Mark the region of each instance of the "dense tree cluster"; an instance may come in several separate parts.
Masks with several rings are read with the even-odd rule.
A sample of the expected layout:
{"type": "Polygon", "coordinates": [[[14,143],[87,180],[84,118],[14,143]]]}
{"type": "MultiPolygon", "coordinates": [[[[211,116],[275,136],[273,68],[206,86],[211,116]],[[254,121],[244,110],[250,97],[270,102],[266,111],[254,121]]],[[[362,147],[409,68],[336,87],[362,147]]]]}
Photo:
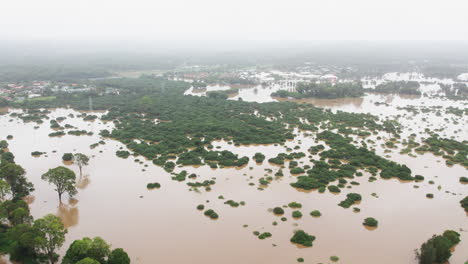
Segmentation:
{"type": "Polygon", "coordinates": [[[423,140],[423,145],[415,149],[416,151],[421,152],[430,152],[437,156],[441,156],[446,159],[447,165],[460,164],[468,168],[468,141],[460,142],[452,139],[442,138],[436,134],[432,134],[429,138],[423,140]]]}
{"type": "Polygon", "coordinates": [[[382,93],[393,93],[406,94],[410,94],[421,95],[421,92],[419,91],[420,85],[420,83],[416,81],[395,81],[393,82],[388,82],[377,85],[374,90],[370,89],[369,91],[372,91],[382,93]]]}
{"type": "Polygon", "coordinates": [[[75,240],[69,247],[63,259],[62,264],[90,263],[103,264],[130,264],[130,259],[127,254],[122,248],[118,248],[111,250],[110,245],[106,241],[99,237],[91,238],[86,237],[80,240],[75,240]]]}
{"type": "Polygon", "coordinates": [[[423,244],[417,253],[417,257],[419,261],[419,264],[433,264],[435,263],[440,264],[445,263],[448,261],[452,254],[451,248],[460,242],[460,234],[455,231],[451,230],[447,230],[441,235],[435,235],[423,244]]]}
{"type": "Polygon", "coordinates": [[[310,235],[305,232],[302,230],[297,230],[296,232],[295,230],[293,237],[289,240],[293,243],[296,243],[306,247],[310,247],[312,246],[312,242],[315,240],[315,236],[310,235]]]}
{"type": "Polygon", "coordinates": [[[340,206],[344,208],[348,208],[354,204],[355,203],[362,200],[362,198],[360,194],[354,193],[349,193],[348,195],[347,193],[347,198],[339,203],[339,207],[340,206]]]}
{"type": "Polygon", "coordinates": [[[339,83],[335,84],[329,83],[322,83],[308,82],[306,83],[298,83],[295,92],[291,92],[283,90],[280,90],[272,94],[272,96],[285,97],[290,97],[298,99],[301,98],[309,98],[313,97],[322,98],[328,98],[357,97],[364,95],[364,90],[361,83],[356,83],[352,82],[348,83],[339,83]]]}

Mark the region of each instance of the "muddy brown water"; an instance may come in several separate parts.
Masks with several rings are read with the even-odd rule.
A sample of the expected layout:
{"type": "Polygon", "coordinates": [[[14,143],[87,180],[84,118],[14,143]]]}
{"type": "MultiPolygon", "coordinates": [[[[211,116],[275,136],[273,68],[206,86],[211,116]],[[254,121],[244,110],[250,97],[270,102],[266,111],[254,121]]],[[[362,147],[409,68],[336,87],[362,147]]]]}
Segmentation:
{"type": "MultiPolygon", "coordinates": [[[[416,263],[414,250],[434,234],[439,234],[448,229],[460,231],[462,241],[455,249],[450,263],[464,263],[468,257],[468,232],[459,230],[468,230],[468,216],[459,205],[459,201],[468,194],[468,185],[459,184],[459,176],[467,176],[467,170],[458,165],[448,168],[442,159],[431,154],[419,155],[415,158],[400,155],[397,150],[384,154],[379,141],[375,149],[379,155],[390,155],[390,159],[408,165],[414,173],[423,175],[427,178],[423,183],[401,182],[395,179],[368,182],[368,175],[354,179],[361,183],[338,194],[298,191],[288,185],[295,180],[287,168],[283,169],[284,177],[276,179],[263,190],[258,190],[258,179],[265,175],[273,175],[279,167],[266,162],[257,166],[253,160],[244,168],[211,169],[207,166],[176,168],[176,171],[186,170],[200,176],[197,181],[215,178],[216,182],[211,191],[190,191],[186,183],[173,181],[168,173],[141,157],[143,164],[135,162],[135,157],[122,159],[115,156],[115,152],[124,145],[112,139],[105,139],[106,144],[90,150],[90,145],[99,141],[98,131],[112,128],[112,123],[87,122],[77,118],[67,118],[62,124],[68,123],[81,129],[94,132],[93,136],[65,136],[58,138],[47,137],[51,131],[48,120],[35,129],[36,123],[24,123],[18,119],[3,115],[0,119],[0,139],[12,134],[15,138],[9,141],[10,149],[16,156],[16,161],[26,169],[28,177],[37,189],[29,199],[32,214],[36,219],[52,212],[60,217],[68,228],[67,241],[60,251],[62,255],[73,240],[85,237],[101,236],[115,247],[122,247],[130,254],[133,263],[253,263],[296,263],[297,257],[303,257],[306,263],[329,263],[329,257],[335,255],[340,257],[339,263],[380,263],[384,264],[405,263],[416,263]],[[84,176],[78,181],[78,193],[70,202],[66,196],[63,205],[59,205],[57,194],[53,187],[39,178],[50,168],[63,165],[61,158],[65,152],[80,152],[92,156],[89,166],[83,167],[84,176]],[[283,222],[268,209],[293,201],[302,203],[303,218],[296,220],[291,217],[292,209],[285,209],[287,221],[283,222]],[[317,237],[312,248],[300,248],[289,241],[295,229],[302,229],[317,237]],[[348,192],[359,192],[364,199],[357,205],[361,210],[360,214],[338,206],[348,192]],[[221,216],[215,222],[196,209],[199,203],[214,210],[221,216]],[[370,231],[362,225],[363,219],[370,216],[379,220],[379,227],[370,231]],[[271,232],[273,236],[263,241],[252,235],[254,231],[271,232]],[[230,199],[238,202],[245,201],[247,205],[233,208],[223,202],[230,199]],[[160,182],[161,189],[148,190],[145,185],[150,182],[160,182]],[[30,153],[37,150],[48,153],[39,157],[32,157],[30,153]],[[317,218],[309,215],[312,210],[321,210],[322,216],[317,218]],[[434,193],[434,199],[426,199],[426,193],[434,193]],[[269,174],[265,169],[272,169],[273,173],[269,174]],[[436,184],[427,184],[432,179],[436,184]],[[221,194],[225,200],[218,199],[221,194]],[[275,220],[279,225],[272,225],[275,220]]],[[[218,140],[214,145],[251,158],[256,152],[263,152],[269,159],[286,150],[279,145],[234,146],[218,140]]],[[[388,114],[388,109],[377,107],[370,101],[381,99],[372,97],[356,102],[321,106],[358,112],[369,106],[377,114],[388,114]]],[[[287,147],[301,146],[299,150],[304,152],[315,143],[313,137],[306,137],[301,133],[296,139],[285,143],[287,147]]],[[[448,124],[451,128],[444,132],[460,139],[467,136],[466,126],[448,124]],[[462,132],[454,133],[459,128],[462,132]]],[[[67,109],[56,109],[49,116],[55,118],[77,112],[67,109]]],[[[426,126],[414,120],[403,119],[415,129],[426,126]]],[[[434,116],[432,125],[447,125],[434,116]]],[[[71,164],[66,165],[78,174],[78,166],[71,164]]],[[[303,158],[300,164],[308,164],[308,158],[303,158]]],[[[392,100],[412,100],[399,98],[392,100]]]]}

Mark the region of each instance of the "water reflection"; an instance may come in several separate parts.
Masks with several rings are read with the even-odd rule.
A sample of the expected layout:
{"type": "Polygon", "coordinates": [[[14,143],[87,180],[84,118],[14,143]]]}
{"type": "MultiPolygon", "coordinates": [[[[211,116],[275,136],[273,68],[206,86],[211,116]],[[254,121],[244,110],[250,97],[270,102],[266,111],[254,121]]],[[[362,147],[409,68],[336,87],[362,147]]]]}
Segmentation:
{"type": "Polygon", "coordinates": [[[84,189],[89,185],[91,181],[89,177],[89,175],[85,175],[81,177],[80,177],[76,183],[76,187],[80,189],[84,189]]]}
{"type": "Polygon", "coordinates": [[[69,204],[60,203],[59,208],[58,206],[57,216],[60,217],[63,222],[65,227],[68,228],[77,225],[79,221],[79,212],[78,207],[73,206],[76,205],[77,201],[78,200],[74,199],[69,201],[69,204]]]}

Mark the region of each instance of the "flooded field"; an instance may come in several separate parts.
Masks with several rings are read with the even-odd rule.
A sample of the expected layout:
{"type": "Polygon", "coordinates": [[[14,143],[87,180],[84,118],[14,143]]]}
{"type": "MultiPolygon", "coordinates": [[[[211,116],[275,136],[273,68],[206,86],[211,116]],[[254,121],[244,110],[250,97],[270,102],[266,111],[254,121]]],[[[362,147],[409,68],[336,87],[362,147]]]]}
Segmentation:
{"type": "MultiPolygon", "coordinates": [[[[243,168],[212,169],[207,166],[175,168],[177,173],[183,170],[200,175],[197,181],[214,179],[216,183],[211,191],[193,190],[183,182],[172,181],[170,174],[141,157],[118,158],[114,153],[125,145],[112,139],[104,139],[105,143],[91,150],[90,145],[100,141],[99,130],[112,129],[113,124],[98,120],[89,122],[77,117],[78,112],[68,109],[54,109],[49,117],[54,118],[76,114],[61,122],[95,133],[91,136],[76,136],[48,137],[52,130],[47,119],[43,124],[26,123],[7,114],[19,110],[12,109],[0,117],[0,139],[12,134],[14,138],[9,141],[9,148],[16,157],[16,162],[25,168],[36,189],[29,199],[32,214],[36,219],[52,212],[60,217],[68,228],[67,241],[61,250],[61,256],[72,241],[87,236],[101,236],[115,247],[122,247],[130,254],[133,263],[224,263],[228,264],[247,263],[296,263],[296,258],[303,257],[306,263],[329,263],[330,256],[340,256],[340,263],[379,263],[383,264],[416,263],[414,250],[434,234],[439,234],[449,228],[461,233],[461,242],[456,247],[450,263],[464,263],[468,257],[468,216],[458,203],[468,192],[468,185],[459,184],[459,177],[467,175],[467,169],[459,165],[447,167],[444,160],[429,153],[415,157],[399,154],[399,148],[387,152],[373,134],[370,138],[378,142],[375,146],[377,154],[407,165],[412,171],[425,177],[424,183],[404,182],[394,179],[368,182],[369,174],[353,179],[361,184],[348,189],[344,188],[340,194],[298,191],[288,184],[296,180],[285,168],[284,177],[276,178],[262,190],[258,189],[258,180],[266,175],[273,175],[266,170],[278,171],[279,167],[268,162],[258,165],[252,160],[243,168]],[[40,178],[50,168],[63,165],[62,154],[68,152],[79,152],[91,156],[90,166],[84,167],[84,176],[79,179],[77,195],[60,206],[55,189],[40,178]],[[300,248],[289,241],[295,229],[302,229],[316,237],[312,248],[300,248]],[[273,207],[286,205],[292,201],[302,203],[302,219],[291,218],[292,208],[285,209],[286,222],[271,212],[273,207]],[[360,193],[363,199],[357,206],[362,210],[358,213],[337,205],[350,192],[360,193]],[[212,220],[195,208],[200,203],[220,214],[218,220],[212,220]],[[368,230],[362,225],[363,219],[370,216],[379,220],[378,229],[368,230]],[[262,240],[253,235],[254,231],[273,233],[273,237],[262,240]],[[235,208],[223,203],[230,200],[245,201],[245,205],[235,208]],[[147,190],[146,183],[159,182],[161,189],[147,190]],[[317,218],[309,215],[312,210],[319,210],[323,215],[317,218]],[[47,152],[39,157],[30,156],[33,151],[47,152]],[[426,193],[434,193],[434,199],[426,199],[426,193]]],[[[466,103],[433,98],[370,94],[364,97],[329,100],[313,99],[301,101],[321,107],[352,112],[369,113],[383,117],[398,117],[404,127],[402,138],[422,131],[426,128],[441,129],[441,135],[462,141],[468,139],[467,115],[442,114],[438,117],[434,111],[416,114],[396,108],[411,105],[419,107],[440,106],[466,108],[466,103]]],[[[297,137],[283,145],[234,146],[218,140],[213,145],[251,158],[256,152],[263,152],[267,159],[298,145],[300,151],[307,153],[307,149],[315,144],[315,137],[296,130],[297,137]]],[[[277,101],[269,95],[279,88],[259,86],[240,90],[229,99],[262,102],[277,101]]],[[[201,95],[207,92],[191,90],[186,94],[201,95]]],[[[308,157],[298,160],[301,165],[309,164],[308,157]]],[[[78,167],[73,164],[64,164],[78,173],[78,167]]],[[[207,87],[207,91],[220,89],[224,87],[207,87]]]]}

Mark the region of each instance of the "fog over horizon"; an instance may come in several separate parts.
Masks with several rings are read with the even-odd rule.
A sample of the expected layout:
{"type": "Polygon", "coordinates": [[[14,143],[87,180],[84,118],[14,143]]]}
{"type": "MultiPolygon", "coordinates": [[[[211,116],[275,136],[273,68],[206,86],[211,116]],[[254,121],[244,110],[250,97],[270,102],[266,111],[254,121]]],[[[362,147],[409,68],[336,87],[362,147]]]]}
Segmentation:
{"type": "Polygon", "coordinates": [[[0,19],[0,38],[4,41],[36,41],[48,43],[63,42],[98,43],[104,41],[139,43],[154,43],[159,41],[165,45],[176,43],[190,43],[204,45],[211,42],[222,43],[227,47],[237,45],[244,46],[286,42],[309,43],[313,41],[363,40],[370,41],[416,41],[435,40],[439,41],[458,40],[468,41],[468,17],[465,12],[468,8],[468,2],[461,0],[419,0],[407,1],[403,0],[385,1],[360,0],[352,1],[335,0],[327,1],[322,0],[268,1],[264,0],[250,1],[245,0],[229,1],[202,0],[198,1],[178,0],[170,1],[128,0],[74,1],[48,0],[37,1],[25,0],[4,1],[0,5],[2,12],[0,19]]]}

